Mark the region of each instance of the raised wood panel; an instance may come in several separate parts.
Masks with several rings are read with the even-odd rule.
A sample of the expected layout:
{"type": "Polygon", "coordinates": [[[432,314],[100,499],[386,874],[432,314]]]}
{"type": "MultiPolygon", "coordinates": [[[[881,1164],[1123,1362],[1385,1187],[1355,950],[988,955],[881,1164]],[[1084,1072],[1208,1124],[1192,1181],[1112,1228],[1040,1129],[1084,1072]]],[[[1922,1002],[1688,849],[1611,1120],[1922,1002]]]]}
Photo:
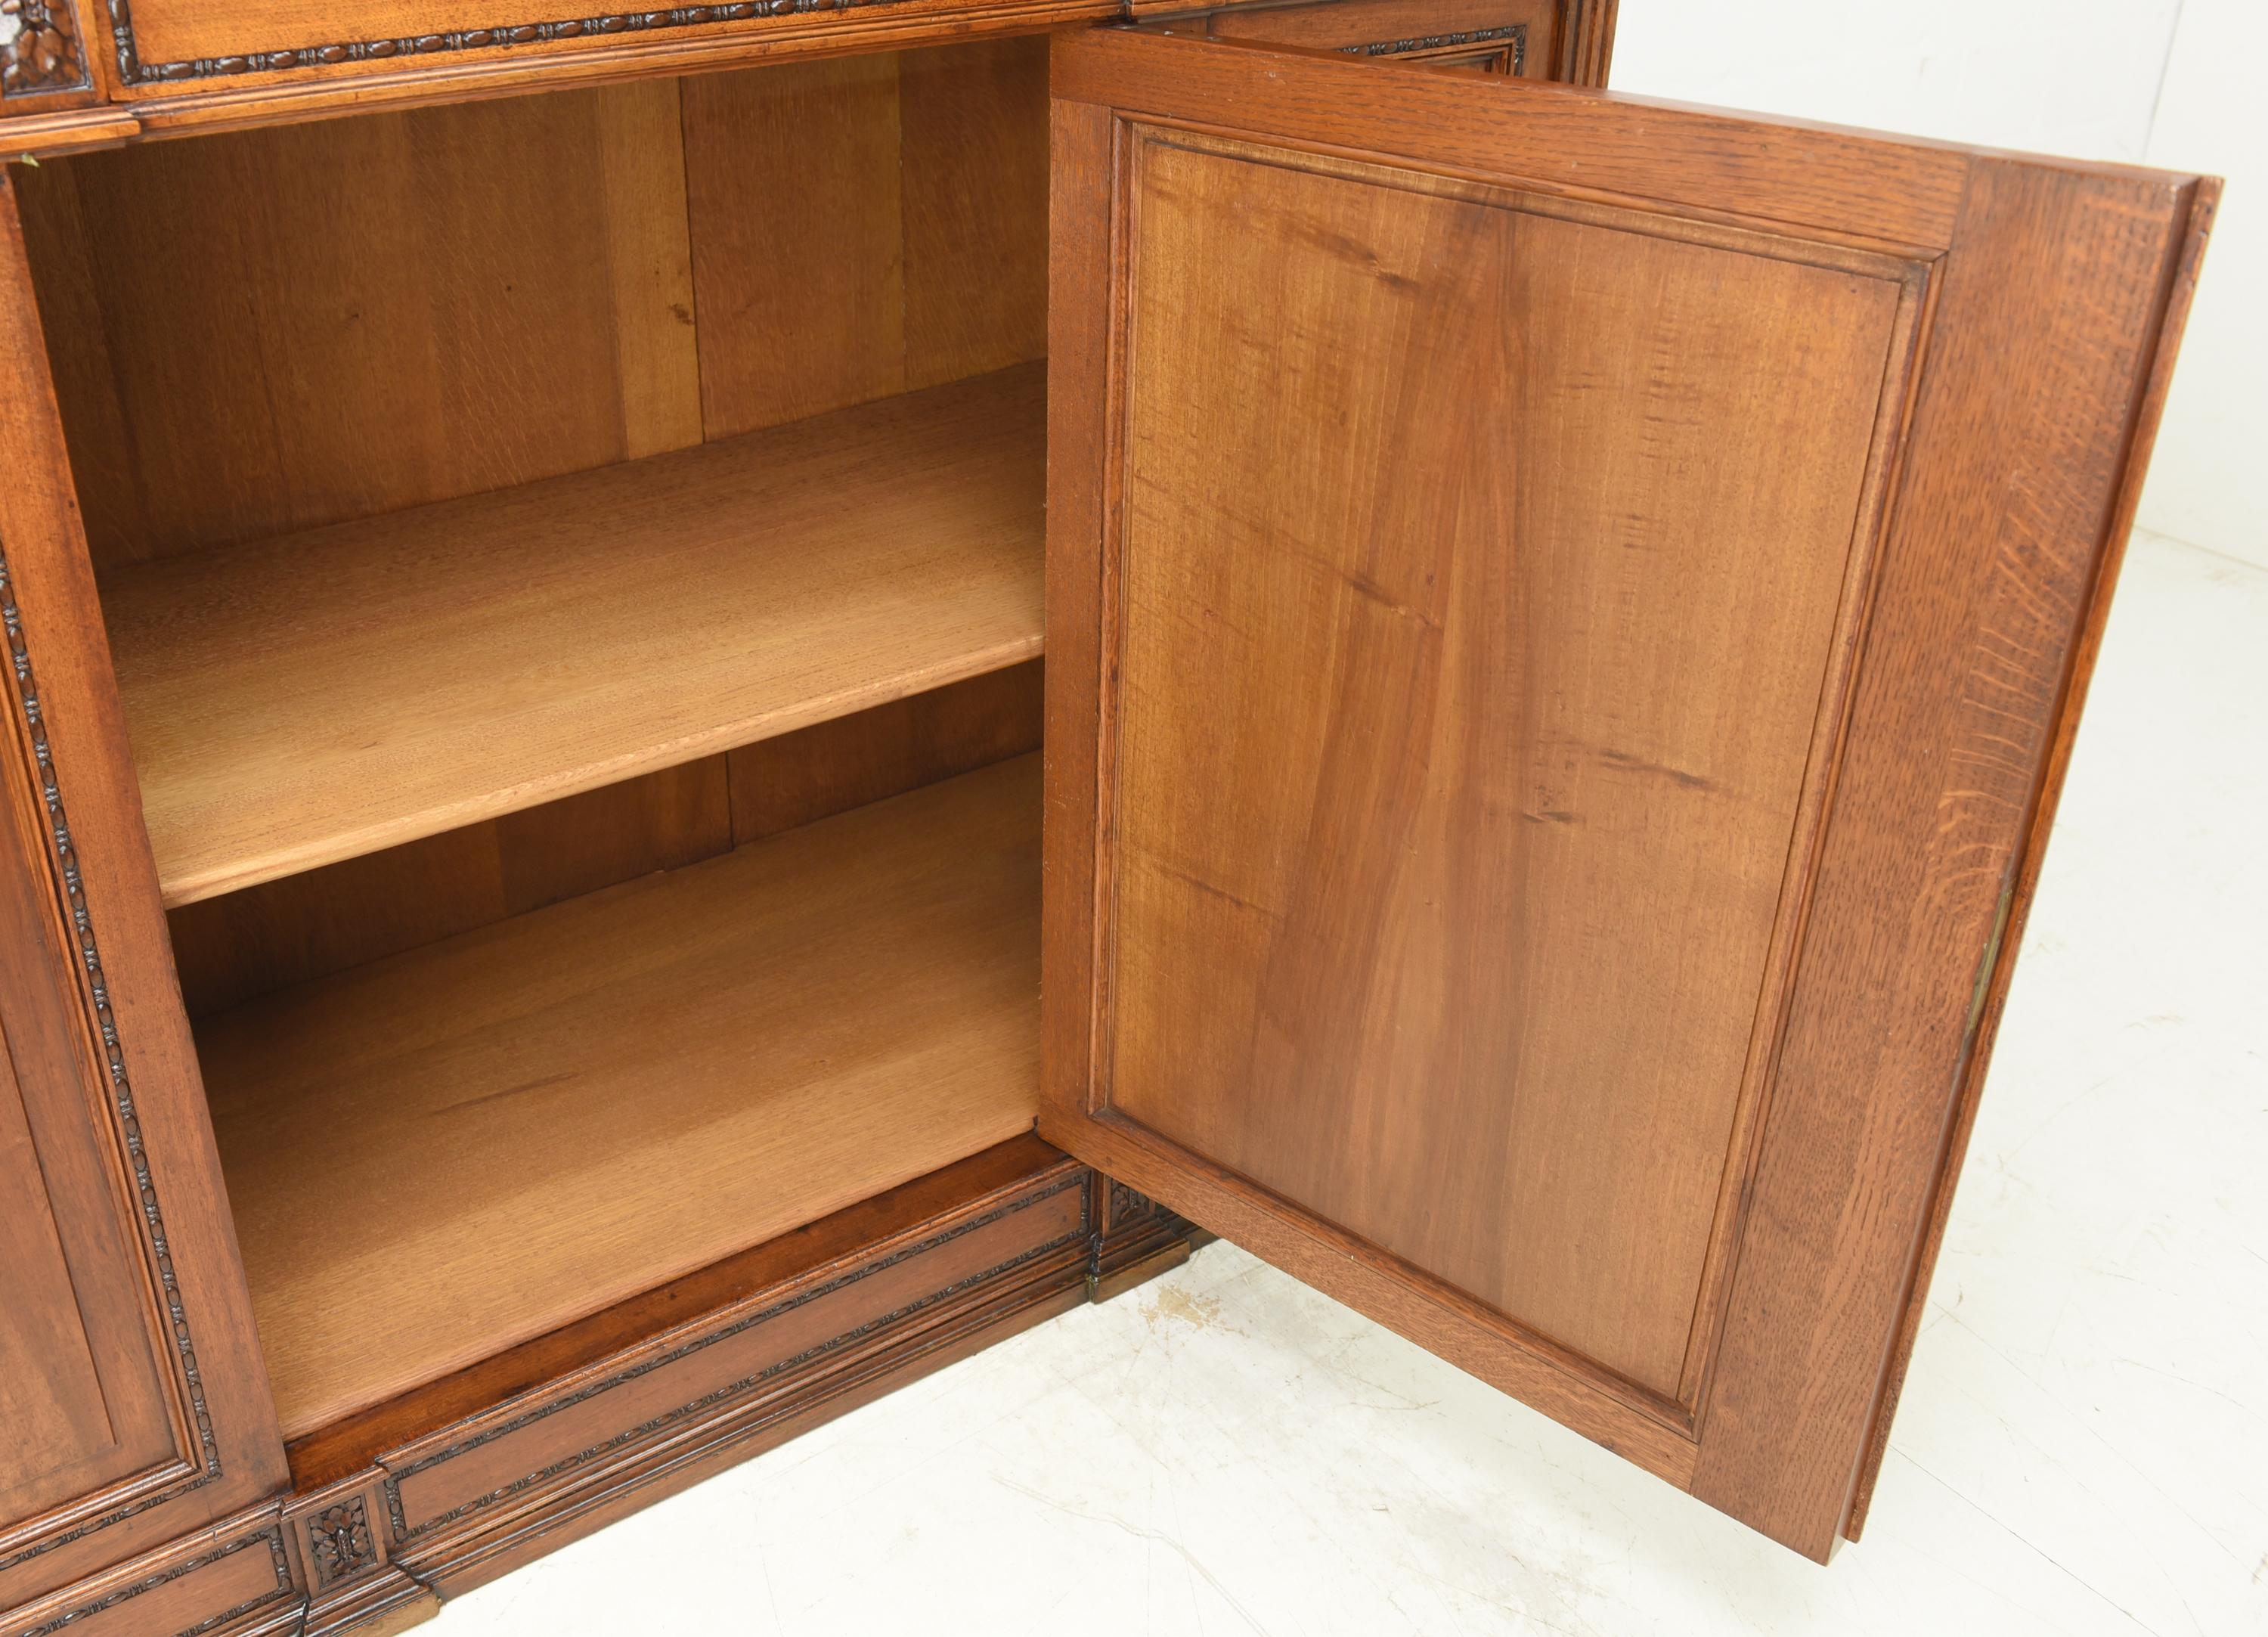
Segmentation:
{"type": "Polygon", "coordinates": [[[304,1604],[284,1524],[273,1502],[219,1522],[210,1531],[183,1531],[184,1537],[40,1600],[0,1611],[0,1637],[49,1637],[66,1630],[78,1637],[188,1637],[225,1631],[232,1637],[279,1637],[297,1630],[304,1604]]]}
{"type": "Polygon", "coordinates": [[[661,82],[530,99],[471,104],[91,155],[26,173],[25,188],[60,388],[96,563],[109,565],[357,518],[686,446],[701,438],[676,85],[661,82]]]}
{"type": "Polygon", "coordinates": [[[1893,1351],[1928,1275],[1928,1246],[2070,727],[2215,188],[2198,177],[2008,159],[1734,115],[1157,36],[1116,33],[1059,42],[1055,61],[1043,1135],[1810,1556],[1831,1549],[1896,1391],[1893,1351]]]}
{"type": "MultiPolygon", "coordinates": [[[[0,1266],[7,1270],[8,1299],[0,1308],[0,1356],[8,1361],[0,1379],[0,1440],[12,1455],[0,1475],[0,1529],[16,1525],[94,1486],[88,1477],[122,1453],[86,1316],[81,1309],[57,1223],[58,1205],[42,1172],[13,1064],[0,1059],[0,1266]]],[[[135,1395],[162,1406],[154,1425],[140,1430],[158,1440],[142,1456],[153,1465],[171,1453],[158,1386],[143,1338],[129,1331],[126,1361],[135,1395]]],[[[123,1253],[123,1240],[113,1235],[111,1247],[123,1253]]]]}
{"type": "Polygon", "coordinates": [[[165,935],[39,328],[11,186],[0,180],[0,446],[8,451],[11,482],[0,490],[0,613],[10,663],[0,697],[0,1013],[4,1150],[11,1181],[0,1215],[9,1243],[11,1340],[53,1349],[44,1367],[13,1362],[4,1403],[11,1456],[0,1469],[0,1606],[11,1608],[185,1534],[270,1492],[284,1480],[282,1456],[165,935]],[[18,1439],[55,1438],[33,1451],[18,1439]]]}
{"type": "Polygon", "coordinates": [[[1142,234],[1130,277],[1129,510],[1119,543],[1111,1108],[1270,1188],[1666,1399],[1677,1396],[1766,970],[1885,388],[1895,386],[1904,269],[1816,266],[1778,241],[1701,242],[1639,214],[1569,220],[1534,200],[1452,198],[1292,166],[1270,151],[1142,139],[1132,159],[1142,234]]]}

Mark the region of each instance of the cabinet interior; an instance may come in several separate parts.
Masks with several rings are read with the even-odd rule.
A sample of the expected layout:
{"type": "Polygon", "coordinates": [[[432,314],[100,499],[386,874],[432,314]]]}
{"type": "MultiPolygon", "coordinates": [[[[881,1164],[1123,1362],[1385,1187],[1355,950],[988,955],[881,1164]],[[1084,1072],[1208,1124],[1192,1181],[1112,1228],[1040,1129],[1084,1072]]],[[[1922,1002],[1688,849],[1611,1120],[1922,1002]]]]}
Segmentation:
{"type": "Polygon", "coordinates": [[[49,161],[19,174],[25,227],[162,893],[284,1433],[295,1438],[1029,1129],[1036,1101],[1038,849],[1047,181],[1046,41],[1035,37],[772,66],[161,143],[49,161]]]}

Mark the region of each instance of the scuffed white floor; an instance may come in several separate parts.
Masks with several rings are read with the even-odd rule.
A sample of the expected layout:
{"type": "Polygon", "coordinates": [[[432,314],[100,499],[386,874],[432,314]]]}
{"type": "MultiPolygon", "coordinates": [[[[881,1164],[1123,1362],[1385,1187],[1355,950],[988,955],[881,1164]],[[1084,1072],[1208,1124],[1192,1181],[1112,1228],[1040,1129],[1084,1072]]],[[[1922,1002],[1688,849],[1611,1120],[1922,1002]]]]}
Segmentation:
{"type": "Polygon", "coordinates": [[[1223,1243],[1117,1303],[1079,1310],[640,1515],[444,1609],[440,1637],[561,1637],[646,1630],[830,1637],[914,1630],[927,1637],[1241,1633],[2219,1633],[2268,1631],[2268,572],[2169,542],[2138,536],[2128,565],[1867,1537],[1823,1570],[1769,1544],[1223,1243]]]}

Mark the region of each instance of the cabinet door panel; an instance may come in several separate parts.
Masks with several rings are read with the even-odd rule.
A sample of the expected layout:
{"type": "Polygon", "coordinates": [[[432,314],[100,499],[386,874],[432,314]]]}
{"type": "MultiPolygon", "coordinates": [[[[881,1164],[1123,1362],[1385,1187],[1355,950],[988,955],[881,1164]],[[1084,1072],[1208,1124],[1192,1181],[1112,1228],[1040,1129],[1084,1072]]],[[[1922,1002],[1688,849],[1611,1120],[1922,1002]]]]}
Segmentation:
{"type": "Polygon", "coordinates": [[[166,935],[11,188],[0,181],[0,437],[10,479],[0,490],[0,603],[10,672],[0,682],[0,1614],[180,1537],[282,1489],[286,1472],[166,935]]]}
{"type": "Polygon", "coordinates": [[[2078,653],[2099,605],[2204,188],[2193,180],[2016,161],[1623,101],[1123,34],[1057,43],[1050,529],[1047,1136],[1799,1548],[1823,1557],[1851,1511],[1966,1096],[2013,902],[2037,853],[2078,653]]]}

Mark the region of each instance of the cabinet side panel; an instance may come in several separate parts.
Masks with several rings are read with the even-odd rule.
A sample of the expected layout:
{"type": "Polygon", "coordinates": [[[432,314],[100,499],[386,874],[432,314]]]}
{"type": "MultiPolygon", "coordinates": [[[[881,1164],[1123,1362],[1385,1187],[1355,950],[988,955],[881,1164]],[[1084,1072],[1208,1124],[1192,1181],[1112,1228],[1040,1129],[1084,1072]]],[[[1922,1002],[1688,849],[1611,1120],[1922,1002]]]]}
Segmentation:
{"type": "Polygon", "coordinates": [[[281,1487],[285,1471],[190,1041],[173,972],[157,887],[77,512],[11,189],[0,186],[0,439],[11,480],[0,489],[0,598],[13,673],[0,688],[9,721],[0,769],[11,808],[33,815],[26,872],[44,930],[9,933],[10,959],[33,964],[10,988],[9,1045],[50,1184],[66,1173],[48,1154],[27,1053],[37,1033],[55,1038],[42,1076],[76,1090],[76,1132],[55,1123],[60,1157],[96,1169],[126,1241],[105,1255],[105,1275],[132,1289],[137,1338],[163,1375],[175,1478],[106,1486],[0,1553],[0,1606],[11,1605],[178,1536],[281,1487]]]}
{"type": "Polygon", "coordinates": [[[1695,1493],[1814,1557],[1825,1558],[1842,1528],[1897,1331],[1940,1178],[1957,1096],[2007,927],[2080,637],[2125,481],[2195,183],[1990,159],[1978,160],[1940,294],[1839,778],[1713,1375],[1704,1405],[1695,1493]]]}

